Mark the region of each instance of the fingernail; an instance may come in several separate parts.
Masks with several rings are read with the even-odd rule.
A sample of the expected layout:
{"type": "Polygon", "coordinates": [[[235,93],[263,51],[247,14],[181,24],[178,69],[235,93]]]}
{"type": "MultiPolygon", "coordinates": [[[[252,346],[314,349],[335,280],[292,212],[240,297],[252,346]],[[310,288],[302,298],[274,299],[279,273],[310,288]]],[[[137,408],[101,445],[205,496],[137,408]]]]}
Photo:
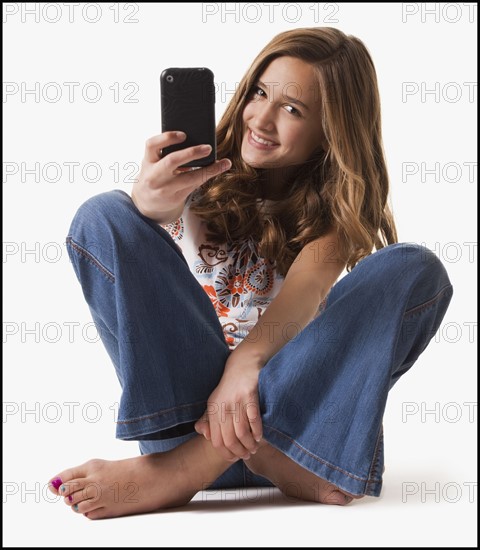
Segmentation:
{"type": "Polygon", "coordinates": [[[202,152],[207,152],[211,150],[211,146],[209,145],[202,145],[200,148],[202,152]]]}
{"type": "Polygon", "coordinates": [[[261,436],[255,439],[257,441],[255,442],[260,442],[262,438],[261,436]]]}
{"type": "Polygon", "coordinates": [[[73,505],[74,512],[75,510],[77,513],[78,509],[78,504],[77,504],[73,505]]]}
{"type": "Polygon", "coordinates": [[[71,503],[73,501],[73,497],[70,495],[68,495],[68,498],[71,503]]]}
{"type": "Polygon", "coordinates": [[[65,485],[61,485],[60,490],[61,492],[65,492],[66,491],[66,487],[65,485]]]}
{"type": "Polygon", "coordinates": [[[61,479],[60,478],[56,478],[50,482],[53,487],[57,490],[62,484],[63,483],[61,479]]]}
{"type": "Polygon", "coordinates": [[[222,170],[226,170],[230,168],[231,168],[232,165],[230,160],[226,159],[223,162],[222,160],[221,166],[222,170]]]}
{"type": "Polygon", "coordinates": [[[186,137],[186,134],[185,133],[181,131],[177,131],[176,133],[176,137],[178,138],[182,138],[186,137]]]}

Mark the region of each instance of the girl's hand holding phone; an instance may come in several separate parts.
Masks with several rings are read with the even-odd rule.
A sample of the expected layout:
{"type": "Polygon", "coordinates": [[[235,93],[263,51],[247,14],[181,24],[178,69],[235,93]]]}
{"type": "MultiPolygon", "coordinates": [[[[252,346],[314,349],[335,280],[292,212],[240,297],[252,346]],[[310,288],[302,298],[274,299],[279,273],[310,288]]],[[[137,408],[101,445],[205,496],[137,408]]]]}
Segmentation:
{"type": "Polygon", "coordinates": [[[188,169],[179,167],[194,160],[206,157],[211,153],[211,145],[200,145],[173,152],[162,158],[161,150],[168,146],[181,143],[186,139],[186,134],[182,132],[168,131],[147,140],[144,158],[132,190],[132,200],[142,214],[160,224],[170,223],[172,215],[182,211],[188,196],[197,188],[213,177],[231,168],[231,162],[227,159],[223,159],[203,168],[188,169]]]}

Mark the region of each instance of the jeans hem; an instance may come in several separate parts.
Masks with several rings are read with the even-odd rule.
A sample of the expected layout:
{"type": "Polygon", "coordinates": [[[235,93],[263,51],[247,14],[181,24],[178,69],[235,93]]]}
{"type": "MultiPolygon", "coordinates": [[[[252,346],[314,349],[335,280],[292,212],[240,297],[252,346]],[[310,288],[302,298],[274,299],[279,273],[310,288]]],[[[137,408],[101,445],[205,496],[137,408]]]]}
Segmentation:
{"type": "MultiPolygon", "coordinates": [[[[161,411],[137,418],[126,420],[117,420],[116,434],[116,438],[127,441],[149,439],[146,436],[169,429],[178,425],[190,422],[196,422],[203,414],[207,407],[207,402],[204,401],[195,403],[188,404],[161,411]]],[[[164,439],[172,439],[168,437],[164,439]]]]}
{"type": "Polygon", "coordinates": [[[342,490],[355,496],[362,496],[366,495],[376,497],[380,496],[382,485],[382,479],[371,479],[353,474],[317,456],[305,448],[293,439],[275,428],[264,424],[263,427],[263,436],[265,440],[299,465],[342,490]]]}

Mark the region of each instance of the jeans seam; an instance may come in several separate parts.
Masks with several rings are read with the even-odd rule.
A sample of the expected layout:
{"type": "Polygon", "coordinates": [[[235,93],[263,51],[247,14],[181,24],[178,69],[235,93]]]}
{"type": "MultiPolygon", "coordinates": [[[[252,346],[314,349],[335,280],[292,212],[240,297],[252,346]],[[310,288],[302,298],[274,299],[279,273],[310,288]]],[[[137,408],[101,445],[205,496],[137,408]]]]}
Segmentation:
{"type": "Polygon", "coordinates": [[[381,443],[383,439],[383,425],[382,423],[380,431],[378,436],[373,459],[371,464],[371,468],[369,473],[367,482],[367,486],[373,483],[378,483],[381,479],[375,479],[377,472],[377,464],[381,446],[381,443]]]}
{"type": "Polygon", "coordinates": [[[145,420],[151,419],[180,409],[183,409],[201,404],[205,404],[206,406],[206,401],[200,401],[198,402],[192,403],[171,408],[158,412],[148,415],[139,417],[135,419],[125,420],[117,420],[116,424],[131,424],[145,420]]]}
{"type": "Polygon", "coordinates": [[[67,237],[66,242],[67,246],[70,246],[80,257],[84,259],[98,269],[110,282],[115,283],[115,276],[104,266],[90,253],[78,244],[74,242],[71,237],[67,237]]]}
{"type": "Polygon", "coordinates": [[[426,302],[412,308],[404,313],[404,318],[409,316],[415,313],[417,313],[427,308],[432,305],[439,300],[442,296],[446,292],[452,288],[452,284],[448,284],[440,290],[435,296],[426,302]]]}
{"type": "Polygon", "coordinates": [[[267,427],[292,443],[300,450],[318,462],[322,463],[329,468],[340,472],[345,475],[355,480],[364,482],[368,482],[368,478],[361,477],[353,474],[339,467],[332,464],[325,460],[318,457],[303,447],[297,442],[293,439],[288,436],[275,428],[265,425],[267,427]]]}

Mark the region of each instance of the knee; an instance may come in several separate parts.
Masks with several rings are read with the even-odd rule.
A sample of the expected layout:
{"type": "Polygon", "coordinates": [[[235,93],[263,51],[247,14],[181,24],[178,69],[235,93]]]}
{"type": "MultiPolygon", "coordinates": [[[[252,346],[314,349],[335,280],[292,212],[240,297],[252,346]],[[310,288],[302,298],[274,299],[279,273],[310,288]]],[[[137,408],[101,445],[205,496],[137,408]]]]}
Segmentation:
{"type": "Polygon", "coordinates": [[[118,190],[114,190],[93,196],[83,203],[78,209],[73,219],[70,227],[68,236],[75,240],[84,241],[87,236],[87,240],[99,238],[103,230],[118,222],[125,219],[125,213],[132,210],[134,207],[133,203],[128,195],[122,191],[118,190]]]}
{"type": "Polygon", "coordinates": [[[435,253],[426,247],[415,243],[404,242],[390,245],[380,250],[374,254],[379,254],[384,263],[385,273],[389,273],[392,281],[397,280],[402,285],[409,281],[413,284],[420,284],[428,289],[433,293],[437,292],[447,287],[452,287],[448,274],[445,267],[435,253]]]}
{"type": "Polygon", "coordinates": [[[118,190],[97,194],[90,198],[79,207],[71,223],[67,237],[67,249],[74,268],[78,266],[78,255],[82,256],[112,272],[113,264],[114,250],[118,248],[126,250],[125,239],[128,232],[125,228],[135,226],[128,217],[134,217],[136,208],[130,198],[125,192],[118,190]],[[122,246],[118,246],[121,242],[122,246]]]}

